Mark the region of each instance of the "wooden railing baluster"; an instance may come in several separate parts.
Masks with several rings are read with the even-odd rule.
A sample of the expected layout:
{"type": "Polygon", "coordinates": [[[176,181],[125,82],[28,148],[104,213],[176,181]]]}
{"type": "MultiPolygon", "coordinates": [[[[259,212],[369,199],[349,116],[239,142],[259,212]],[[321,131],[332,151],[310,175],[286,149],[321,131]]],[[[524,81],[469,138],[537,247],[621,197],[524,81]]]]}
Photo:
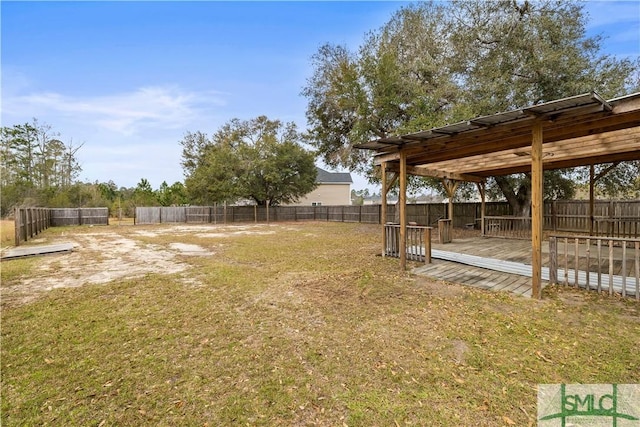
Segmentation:
{"type": "Polygon", "coordinates": [[[636,300],[640,300],[640,239],[634,238],[599,237],[587,236],[567,236],[549,235],[549,278],[551,283],[562,282],[566,286],[582,287],[586,289],[601,292],[606,289],[609,295],[616,293],[624,297],[635,297],[636,300]],[[560,263],[561,249],[557,242],[561,237],[564,241],[564,263],[565,275],[563,282],[555,270],[560,263]],[[591,244],[596,245],[595,256],[595,265],[591,265],[591,244]],[[574,277],[569,281],[568,267],[571,263],[574,277]],[[581,245],[585,245],[584,265],[582,264],[581,245]],[[603,275],[603,263],[607,263],[608,277],[603,275]],[[608,245],[608,252],[602,249],[604,245],[608,245]],[[570,244],[574,253],[570,255],[569,250],[570,244]],[[590,274],[597,275],[592,278],[590,274]],[[570,256],[573,260],[569,261],[570,256]]]}

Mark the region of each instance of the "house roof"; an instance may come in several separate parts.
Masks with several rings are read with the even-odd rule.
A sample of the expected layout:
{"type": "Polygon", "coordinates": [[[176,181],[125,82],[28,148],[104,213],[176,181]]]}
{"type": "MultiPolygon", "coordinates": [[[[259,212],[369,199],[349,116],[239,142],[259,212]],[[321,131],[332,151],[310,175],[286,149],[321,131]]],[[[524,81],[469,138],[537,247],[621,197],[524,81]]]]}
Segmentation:
{"type": "Polygon", "coordinates": [[[319,184],[352,184],[353,182],[352,178],[350,173],[343,173],[329,172],[322,169],[316,166],[317,170],[317,175],[316,182],[319,184]]]}

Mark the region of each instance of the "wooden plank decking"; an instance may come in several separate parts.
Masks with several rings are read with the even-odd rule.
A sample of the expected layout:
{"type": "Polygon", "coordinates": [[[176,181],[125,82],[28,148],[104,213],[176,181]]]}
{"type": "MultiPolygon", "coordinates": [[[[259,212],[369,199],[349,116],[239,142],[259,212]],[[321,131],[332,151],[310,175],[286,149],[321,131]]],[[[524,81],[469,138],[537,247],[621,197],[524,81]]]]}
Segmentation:
{"type": "Polygon", "coordinates": [[[72,243],[63,243],[59,244],[42,246],[32,246],[15,248],[4,251],[0,256],[1,261],[18,258],[58,253],[68,252],[72,251],[75,245],[72,243]]]}
{"type": "MultiPolygon", "coordinates": [[[[531,241],[496,238],[466,237],[454,239],[451,243],[446,244],[432,243],[432,251],[433,263],[413,269],[414,274],[423,275],[440,280],[472,286],[487,290],[511,292],[517,295],[531,297],[532,284],[531,279],[531,241]]],[[[548,243],[543,241],[543,264],[548,264],[548,243]]],[[[543,273],[544,284],[548,283],[548,268],[543,273]]]]}
{"type": "MultiPolygon", "coordinates": [[[[413,269],[414,274],[424,275],[438,279],[477,287],[485,289],[509,291],[519,295],[531,296],[531,241],[496,238],[466,237],[454,239],[452,243],[446,244],[432,243],[432,255],[433,263],[413,269]]],[[[542,276],[543,286],[549,283],[549,241],[542,241],[542,276]]],[[[612,285],[616,293],[620,293],[623,286],[623,280],[619,266],[615,266],[612,285]]],[[[567,275],[571,284],[576,274],[569,263],[567,272],[561,265],[558,270],[558,279],[562,283],[567,275]]],[[[628,278],[626,284],[627,295],[636,295],[634,280],[628,278]]],[[[589,284],[589,288],[596,288],[597,276],[591,271],[589,284]]],[[[609,275],[602,275],[602,286],[604,290],[609,290],[609,275]]],[[[586,272],[579,271],[580,287],[586,287],[586,272]]],[[[575,252],[573,246],[569,245],[566,249],[570,257],[575,252]]],[[[618,247],[614,258],[619,259],[622,251],[618,247]]],[[[634,268],[629,261],[628,270],[634,268]]]]}
{"type": "Polygon", "coordinates": [[[422,275],[437,279],[494,291],[505,291],[524,296],[531,297],[531,278],[514,274],[499,272],[484,268],[466,265],[456,262],[434,259],[432,263],[412,270],[414,274],[422,275]]]}

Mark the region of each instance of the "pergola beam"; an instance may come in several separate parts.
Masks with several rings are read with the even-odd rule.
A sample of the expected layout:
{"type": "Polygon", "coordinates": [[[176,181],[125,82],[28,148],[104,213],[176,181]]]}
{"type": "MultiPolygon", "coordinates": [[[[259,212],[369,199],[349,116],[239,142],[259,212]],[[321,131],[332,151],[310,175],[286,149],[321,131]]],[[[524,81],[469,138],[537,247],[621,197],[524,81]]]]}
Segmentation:
{"type": "MultiPolygon", "coordinates": [[[[411,175],[444,179],[448,179],[460,181],[475,182],[482,182],[484,178],[478,176],[467,174],[463,174],[452,172],[447,172],[420,166],[407,166],[407,173],[411,175]]],[[[400,168],[399,163],[387,163],[388,170],[395,171],[399,171],[400,168]]]]}
{"type": "MultiPolygon", "coordinates": [[[[481,128],[465,133],[422,140],[407,140],[407,144],[403,148],[407,154],[408,165],[415,165],[435,163],[451,159],[451,153],[455,151],[455,158],[462,158],[494,153],[500,151],[530,147],[530,131],[532,120],[519,123],[511,127],[506,124],[485,128],[481,128]]],[[[640,126],[640,111],[624,109],[624,113],[617,115],[606,115],[598,117],[585,116],[571,117],[562,120],[558,119],[552,123],[544,122],[543,127],[545,134],[545,145],[551,143],[618,131],[640,126]]],[[[373,160],[378,164],[384,161],[396,161],[400,158],[397,150],[393,148],[379,151],[373,160]]]]}

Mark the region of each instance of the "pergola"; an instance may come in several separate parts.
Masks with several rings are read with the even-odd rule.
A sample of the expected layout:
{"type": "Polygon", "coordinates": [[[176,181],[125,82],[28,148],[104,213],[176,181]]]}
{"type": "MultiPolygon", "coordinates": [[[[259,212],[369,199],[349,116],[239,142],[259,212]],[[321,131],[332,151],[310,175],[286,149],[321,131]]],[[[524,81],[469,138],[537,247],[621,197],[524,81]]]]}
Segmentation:
{"type": "MultiPolygon", "coordinates": [[[[400,242],[400,261],[402,269],[406,269],[406,174],[441,178],[449,195],[449,219],[452,215],[451,201],[459,181],[477,182],[484,206],[484,183],[487,177],[531,172],[532,296],[541,298],[543,203],[543,170],[591,165],[590,192],[591,215],[593,215],[593,165],[640,159],[640,92],[607,101],[593,92],[496,114],[479,117],[466,121],[414,133],[377,139],[357,146],[357,148],[373,150],[375,165],[380,166],[382,174],[382,204],[386,207],[386,194],[396,178],[399,179],[400,242]],[[393,182],[388,179],[388,172],[396,172],[393,182]]],[[[383,209],[383,225],[386,221],[386,209],[383,209]]]]}

